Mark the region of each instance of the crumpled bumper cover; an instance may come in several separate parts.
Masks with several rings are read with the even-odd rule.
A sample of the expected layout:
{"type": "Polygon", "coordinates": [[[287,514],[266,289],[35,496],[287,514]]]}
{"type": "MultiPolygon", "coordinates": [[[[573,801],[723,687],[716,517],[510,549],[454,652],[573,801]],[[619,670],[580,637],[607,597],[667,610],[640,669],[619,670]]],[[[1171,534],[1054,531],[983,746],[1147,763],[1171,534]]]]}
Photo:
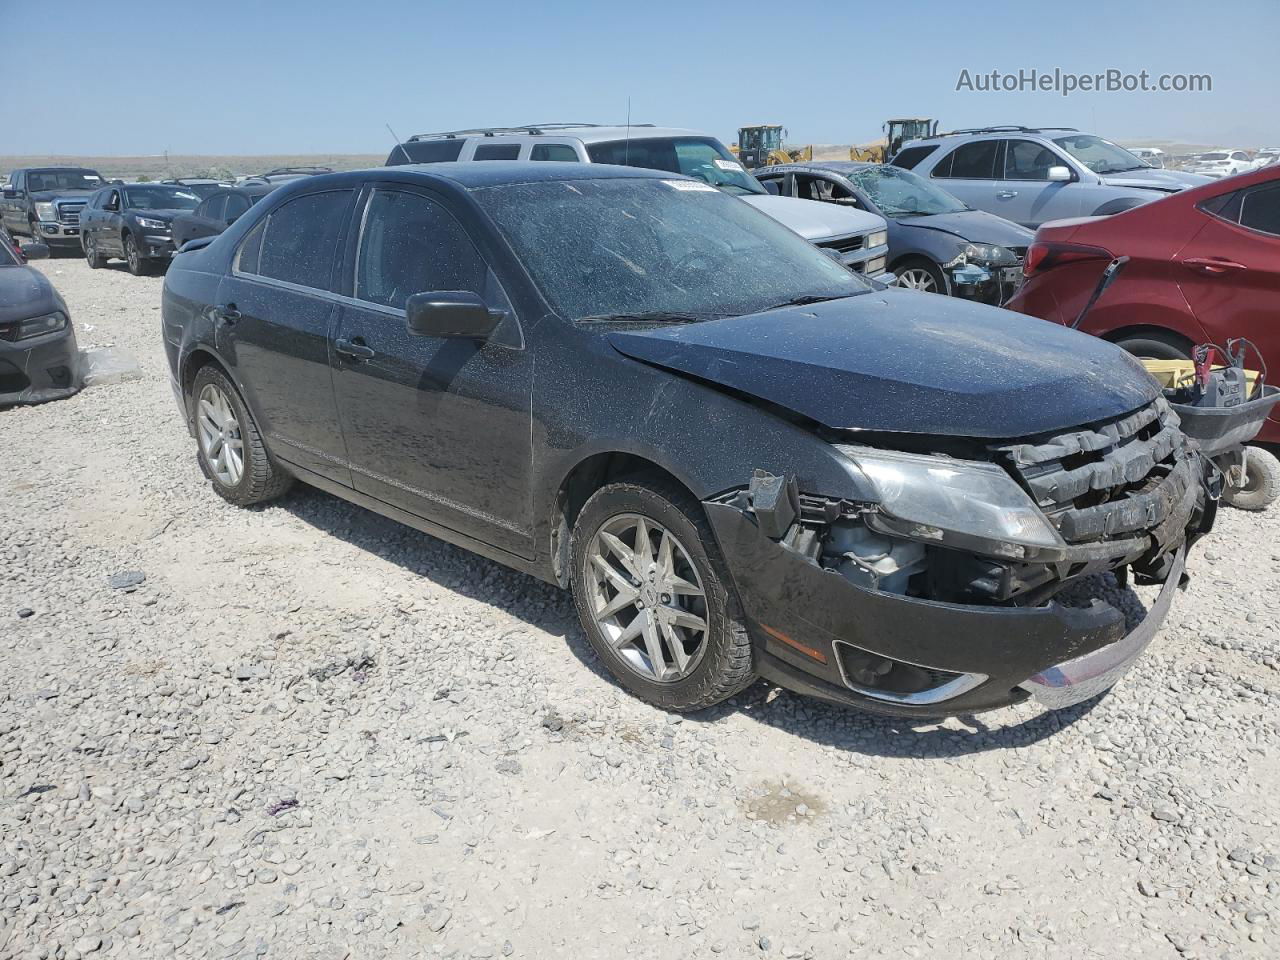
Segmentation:
{"type": "Polygon", "coordinates": [[[69,323],[64,330],[29,341],[12,342],[0,340],[0,406],[38,403],[64,398],[78,392],[82,385],[81,360],[73,326],[69,323]]]}
{"type": "Polygon", "coordinates": [[[1178,544],[1177,576],[1171,574],[1157,604],[1128,638],[1123,612],[1099,601],[1084,609],[1053,604],[1037,607],[1009,607],[947,603],[864,589],[764,535],[749,512],[727,503],[709,502],[704,505],[753,630],[762,675],[783,686],[820,698],[892,714],[931,717],[977,712],[1006,706],[1033,695],[1051,708],[1085,700],[1115,682],[1153,638],[1169,608],[1185,548],[1178,544]],[[981,674],[987,678],[944,701],[916,704],[869,700],[850,688],[841,672],[837,641],[896,660],[958,674],[981,674]],[[779,635],[795,638],[809,653],[781,641],[779,635]]]}

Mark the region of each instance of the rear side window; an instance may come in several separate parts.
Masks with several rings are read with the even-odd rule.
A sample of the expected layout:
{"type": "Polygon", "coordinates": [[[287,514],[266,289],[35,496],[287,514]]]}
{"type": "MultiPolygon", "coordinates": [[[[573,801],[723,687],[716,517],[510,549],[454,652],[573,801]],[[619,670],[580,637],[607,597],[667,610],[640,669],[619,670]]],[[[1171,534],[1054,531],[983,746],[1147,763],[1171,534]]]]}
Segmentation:
{"type": "Polygon", "coordinates": [[[1199,209],[1221,219],[1238,223],[1243,191],[1234,191],[1233,192],[1213,197],[1202,202],[1198,205],[1199,209]]]}
{"type": "Polygon", "coordinates": [[[484,144],[477,146],[473,154],[473,160],[479,161],[484,160],[514,160],[518,158],[521,146],[518,142],[508,144],[484,144]]]}
{"type": "Polygon", "coordinates": [[[531,161],[550,161],[577,162],[579,158],[574,148],[566,144],[537,144],[532,149],[530,157],[531,161]]]}
{"type": "Polygon", "coordinates": [[[450,162],[458,159],[465,141],[461,139],[445,139],[443,140],[409,141],[394,148],[388,158],[385,165],[400,165],[411,163],[450,162]]]}
{"type": "Polygon", "coordinates": [[[892,165],[911,170],[927,157],[932,154],[938,149],[937,144],[905,148],[899,151],[891,161],[892,165]]]}
{"type": "Polygon", "coordinates": [[[446,209],[438,203],[420,195],[378,188],[370,197],[357,255],[355,297],[366,302],[402,309],[410,295],[427,291],[460,290],[483,293],[487,268],[481,256],[462,227],[446,209]]]}
{"type": "Polygon", "coordinates": [[[994,179],[995,163],[1000,141],[996,140],[973,141],[960,146],[934,170],[933,176],[938,177],[973,179],[994,179]]]}
{"type": "Polygon", "coordinates": [[[1240,224],[1246,228],[1273,235],[1280,236],[1280,183],[1271,183],[1246,191],[1242,201],[1240,216],[1240,224]]]}
{"type": "Polygon", "coordinates": [[[317,289],[330,289],[334,262],[338,248],[338,241],[353,193],[350,189],[306,195],[290,200],[272,212],[267,218],[255,269],[251,268],[246,256],[249,239],[242,250],[239,266],[241,271],[317,289]]]}

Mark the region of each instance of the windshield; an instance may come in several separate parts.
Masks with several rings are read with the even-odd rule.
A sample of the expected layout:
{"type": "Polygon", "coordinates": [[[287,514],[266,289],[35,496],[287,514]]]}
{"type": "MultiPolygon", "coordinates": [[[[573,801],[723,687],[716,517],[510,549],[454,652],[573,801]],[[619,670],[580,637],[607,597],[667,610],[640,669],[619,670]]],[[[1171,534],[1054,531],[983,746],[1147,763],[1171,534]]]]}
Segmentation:
{"type": "Polygon", "coordinates": [[[890,217],[905,217],[964,212],[972,209],[943,190],[908,170],[888,165],[878,165],[855,170],[845,174],[854,185],[866,193],[883,214],[890,217]]]}
{"type": "Polygon", "coordinates": [[[865,292],[872,287],[789,230],[747,204],[695,181],[648,179],[560,180],[479,188],[473,194],[495,220],[553,309],[568,319],[678,315],[683,319],[704,319],[756,312],[798,298],[835,299],[865,292]]]}
{"type": "Polygon", "coordinates": [[[225,184],[215,182],[213,183],[189,184],[180,184],[181,189],[195,194],[201,199],[206,198],[215,192],[225,188],[225,184]]]}
{"type": "Polygon", "coordinates": [[[690,137],[661,137],[610,141],[587,145],[587,151],[592,162],[638,167],[682,174],[696,178],[734,195],[763,194],[768,193],[753,176],[745,170],[722,144],[714,138],[690,137]]]}
{"type": "Polygon", "coordinates": [[[103,182],[101,176],[92,170],[75,170],[35,171],[27,173],[27,189],[32,192],[71,190],[96,190],[103,182]]]}
{"type": "Polygon", "coordinates": [[[132,209],[149,210],[194,210],[201,198],[193,191],[185,187],[157,185],[132,186],[125,189],[125,207],[132,209]]]}
{"type": "Polygon", "coordinates": [[[1098,174],[1108,174],[1149,168],[1138,157],[1118,145],[1092,135],[1082,134],[1074,134],[1054,139],[1053,142],[1065,149],[1069,154],[1089,169],[1098,174]]]}

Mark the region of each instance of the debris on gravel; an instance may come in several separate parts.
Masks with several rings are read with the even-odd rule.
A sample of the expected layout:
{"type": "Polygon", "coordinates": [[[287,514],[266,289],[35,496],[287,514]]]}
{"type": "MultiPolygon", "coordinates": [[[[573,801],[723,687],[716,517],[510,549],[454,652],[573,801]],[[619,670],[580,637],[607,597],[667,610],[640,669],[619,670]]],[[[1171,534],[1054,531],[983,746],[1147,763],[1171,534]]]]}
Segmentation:
{"type": "Polygon", "coordinates": [[[1217,533],[1192,555],[1191,581],[1144,660],[1106,697],[1052,714],[1030,705],[927,724],[865,715],[759,685],[694,717],[667,716],[622,693],[594,661],[565,593],[304,486],[265,508],[235,509],[209,491],[171,394],[158,324],[161,281],[61,258],[39,264],[66,297],[87,348],[110,342],[138,357],[139,378],[90,387],[67,401],[0,411],[0,636],[0,958],[134,958],[679,957],[959,956],[1269,958],[1280,955],[1280,728],[1280,542],[1276,513],[1221,512],[1217,533]]]}

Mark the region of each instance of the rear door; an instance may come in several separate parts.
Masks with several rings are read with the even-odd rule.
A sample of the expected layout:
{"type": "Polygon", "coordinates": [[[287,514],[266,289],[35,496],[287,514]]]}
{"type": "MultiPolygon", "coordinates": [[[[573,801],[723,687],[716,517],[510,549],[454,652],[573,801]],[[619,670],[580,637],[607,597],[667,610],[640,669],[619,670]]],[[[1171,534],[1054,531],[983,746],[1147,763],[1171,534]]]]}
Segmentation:
{"type": "Polygon", "coordinates": [[[337,393],[355,488],[389,504],[515,554],[529,557],[532,549],[530,499],[532,456],[531,407],[533,360],[523,344],[518,320],[480,247],[443,199],[426,190],[387,183],[368,190],[358,240],[347,244],[353,266],[345,280],[350,295],[341,308],[335,343],[337,393]],[[466,290],[482,295],[490,307],[507,312],[495,335],[485,341],[409,335],[406,325],[405,301],[416,292],[466,290]]]}
{"type": "Polygon", "coordinates": [[[998,198],[999,184],[996,178],[996,172],[1002,162],[1003,140],[991,138],[961,144],[933,168],[931,175],[942,188],[975,208],[1003,216],[1002,209],[1007,209],[1003,198],[998,198]]]}
{"type": "MultiPolygon", "coordinates": [[[[1181,291],[1199,321],[1218,344],[1223,345],[1229,337],[1246,337],[1259,347],[1271,372],[1280,370],[1280,180],[1271,180],[1201,204],[1206,222],[1200,231],[1173,257],[1181,291]]],[[[1280,443],[1280,424],[1272,423],[1267,440],[1280,443]]]]}
{"type": "Polygon", "coordinates": [[[294,197],[277,207],[244,237],[233,263],[233,269],[220,283],[218,346],[231,361],[248,403],[275,456],[349,487],[351,481],[333,387],[330,344],[338,309],[334,273],[356,193],[351,188],[313,192],[294,197]]]}

